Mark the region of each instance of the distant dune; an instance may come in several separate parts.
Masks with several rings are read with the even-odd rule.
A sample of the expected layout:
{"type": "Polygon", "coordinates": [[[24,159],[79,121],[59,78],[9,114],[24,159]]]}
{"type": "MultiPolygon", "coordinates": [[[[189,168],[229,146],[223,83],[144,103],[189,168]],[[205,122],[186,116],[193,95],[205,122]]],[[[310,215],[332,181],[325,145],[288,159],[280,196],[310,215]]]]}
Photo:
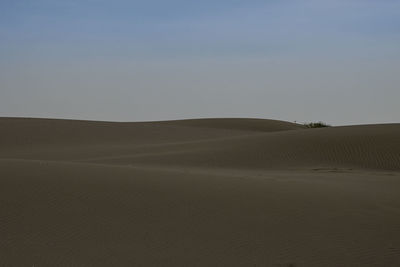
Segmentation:
{"type": "Polygon", "coordinates": [[[153,122],[107,122],[22,118],[0,118],[0,266],[400,266],[400,124],[367,125],[308,129],[301,125],[282,121],[258,119],[201,119],[153,122]]]}

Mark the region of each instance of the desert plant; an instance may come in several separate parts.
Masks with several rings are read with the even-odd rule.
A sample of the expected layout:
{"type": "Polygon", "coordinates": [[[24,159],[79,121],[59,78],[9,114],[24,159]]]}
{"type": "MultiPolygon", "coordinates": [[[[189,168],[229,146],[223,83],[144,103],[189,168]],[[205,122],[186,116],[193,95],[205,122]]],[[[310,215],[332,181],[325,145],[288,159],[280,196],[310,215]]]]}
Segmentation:
{"type": "Polygon", "coordinates": [[[320,121],[318,122],[304,123],[304,127],[305,126],[308,128],[319,128],[328,127],[332,126],[323,122],[320,121]]]}

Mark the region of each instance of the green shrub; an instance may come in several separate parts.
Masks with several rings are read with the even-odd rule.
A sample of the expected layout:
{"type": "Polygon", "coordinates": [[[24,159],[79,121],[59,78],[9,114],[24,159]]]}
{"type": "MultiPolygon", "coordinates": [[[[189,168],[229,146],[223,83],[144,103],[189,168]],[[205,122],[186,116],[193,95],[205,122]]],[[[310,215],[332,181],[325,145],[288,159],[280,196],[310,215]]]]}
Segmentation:
{"type": "Polygon", "coordinates": [[[330,127],[331,125],[325,123],[320,121],[321,122],[314,122],[308,123],[304,123],[304,127],[305,126],[308,128],[317,128],[330,127]]]}

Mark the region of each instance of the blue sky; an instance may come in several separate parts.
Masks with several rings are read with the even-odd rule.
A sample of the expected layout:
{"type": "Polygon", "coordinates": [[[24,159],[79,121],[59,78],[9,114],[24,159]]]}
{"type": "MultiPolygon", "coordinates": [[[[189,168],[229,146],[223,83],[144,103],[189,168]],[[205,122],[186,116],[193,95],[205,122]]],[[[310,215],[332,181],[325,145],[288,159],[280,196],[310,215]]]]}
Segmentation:
{"type": "Polygon", "coordinates": [[[301,121],[322,120],[335,124],[395,122],[400,111],[396,100],[400,99],[400,1],[388,0],[339,0],[203,1],[180,0],[162,1],[158,0],[138,1],[117,0],[113,1],[97,0],[66,1],[50,0],[22,1],[0,0],[0,116],[29,116],[113,120],[153,120],[201,117],[259,117],[301,121]]]}

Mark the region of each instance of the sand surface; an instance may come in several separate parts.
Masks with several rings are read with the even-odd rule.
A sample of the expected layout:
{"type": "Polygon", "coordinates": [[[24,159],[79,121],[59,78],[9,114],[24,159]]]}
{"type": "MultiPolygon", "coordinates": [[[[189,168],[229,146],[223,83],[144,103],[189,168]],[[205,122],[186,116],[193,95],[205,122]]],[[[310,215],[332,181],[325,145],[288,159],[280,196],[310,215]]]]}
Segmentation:
{"type": "Polygon", "coordinates": [[[307,129],[300,125],[281,121],[252,119],[212,119],[154,122],[127,123],[15,118],[0,118],[0,266],[282,266],[400,266],[400,124],[369,125],[307,129]]]}

